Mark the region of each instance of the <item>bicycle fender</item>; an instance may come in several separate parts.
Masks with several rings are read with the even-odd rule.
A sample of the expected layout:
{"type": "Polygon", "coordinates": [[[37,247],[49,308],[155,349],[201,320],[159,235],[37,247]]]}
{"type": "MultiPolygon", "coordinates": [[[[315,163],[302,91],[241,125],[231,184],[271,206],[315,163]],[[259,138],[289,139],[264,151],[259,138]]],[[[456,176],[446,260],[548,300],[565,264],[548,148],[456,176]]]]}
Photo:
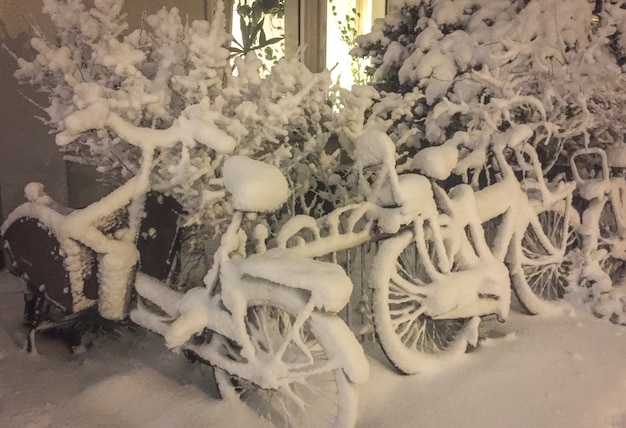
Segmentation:
{"type": "Polygon", "coordinates": [[[46,225],[47,228],[57,233],[61,232],[65,216],[47,206],[31,202],[25,202],[14,209],[7,217],[4,223],[0,224],[0,234],[5,234],[7,229],[16,221],[20,218],[25,217],[31,217],[36,219],[46,225]]]}
{"type": "Polygon", "coordinates": [[[317,312],[315,312],[311,315],[311,319],[323,326],[318,333],[318,336],[324,336],[325,341],[337,350],[342,359],[341,364],[343,370],[351,381],[358,384],[362,384],[368,381],[370,374],[370,366],[363,349],[361,345],[350,329],[337,315],[317,312]]]}
{"type": "Polygon", "coordinates": [[[288,249],[274,248],[262,254],[253,255],[238,262],[238,268],[242,274],[269,281],[289,287],[307,290],[311,292],[311,297],[316,307],[331,312],[338,312],[348,303],[353,287],[351,280],[340,266],[331,263],[314,260],[308,258],[288,249]]]}

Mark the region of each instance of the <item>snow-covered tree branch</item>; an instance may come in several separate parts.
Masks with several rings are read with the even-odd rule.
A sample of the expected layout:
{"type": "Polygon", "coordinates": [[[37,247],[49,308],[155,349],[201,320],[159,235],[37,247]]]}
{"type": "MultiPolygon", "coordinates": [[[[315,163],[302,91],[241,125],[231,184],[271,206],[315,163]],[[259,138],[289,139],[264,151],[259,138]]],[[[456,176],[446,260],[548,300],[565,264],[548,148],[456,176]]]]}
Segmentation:
{"type": "Polygon", "coordinates": [[[298,60],[281,59],[267,74],[254,52],[229,60],[231,36],[225,30],[223,3],[219,3],[212,22],[185,20],[176,8],[164,9],[144,17],[138,28],[129,28],[123,9],[124,0],[95,0],[91,8],[81,0],[44,0],[44,11],[57,29],[54,37],[37,36],[30,41],[35,54],[31,59],[18,58],[15,76],[19,82],[35,86],[47,99],[45,122],[55,135],[60,148],[70,159],[95,166],[105,181],[121,184],[135,174],[140,163],[140,152],[133,144],[132,138],[170,138],[171,148],[157,151],[151,188],[174,196],[186,210],[185,226],[205,237],[218,232],[233,209],[227,199],[215,198],[225,154],[213,149],[219,145],[232,145],[234,154],[244,154],[280,167],[292,185],[291,214],[297,205],[306,211],[315,208],[302,203],[306,194],[343,185],[336,171],[339,164],[339,152],[329,152],[324,148],[332,134],[334,89],[328,72],[312,73],[298,60]]]}
{"type": "Polygon", "coordinates": [[[353,55],[371,57],[374,86],[382,93],[376,103],[383,103],[385,99],[416,92],[422,97],[413,95],[414,102],[401,121],[392,127],[407,126],[414,128],[416,137],[401,147],[400,151],[441,144],[459,131],[469,133],[478,146],[513,123],[526,123],[535,129],[534,143],[543,155],[544,166],[549,167],[559,160],[560,155],[586,145],[609,145],[623,142],[624,122],[617,118],[623,110],[625,100],[623,67],[625,43],[626,11],[619,1],[603,1],[601,10],[594,10],[594,3],[583,0],[546,1],[529,0],[462,1],[406,0],[401,2],[384,18],[376,22],[371,33],[360,37],[353,55]]]}

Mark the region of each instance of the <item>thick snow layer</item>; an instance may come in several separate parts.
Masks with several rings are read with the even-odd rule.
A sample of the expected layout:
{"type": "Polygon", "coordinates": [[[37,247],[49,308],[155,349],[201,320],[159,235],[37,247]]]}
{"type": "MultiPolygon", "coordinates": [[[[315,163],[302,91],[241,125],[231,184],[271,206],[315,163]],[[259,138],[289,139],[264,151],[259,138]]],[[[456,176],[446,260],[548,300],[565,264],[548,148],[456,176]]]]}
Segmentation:
{"type": "Polygon", "coordinates": [[[311,299],[315,304],[315,306],[331,312],[338,312],[346,305],[350,297],[353,285],[346,273],[339,265],[313,260],[300,255],[296,252],[280,248],[274,248],[262,254],[253,255],[244,260],[239,266],[243,273],[256,277],[263,278],[276,283],[288,285],[292,287],[311,291],[311,299]],[[315,277],[310,273],[315,272],[315,277]]]}
{"type": "MultiPolygon", "coordinates": [[[[376,347],[368,344],[367,351],[372,370],[370,381],[358,387],[360,401],[357,428],[394,427],[450,428],[455,427],[626,428],[626,329],[578,312],[554,318],[530,317],[514,312],[507,323],[483,326],[491,327],[476,349],[444,371],[427,375],[402,376],[394,372],[376,347]]],[[[166,427],[171,428],[265,426],[252,412],[237,403],[218,399],[209,373],[200,372],[199,365],[187,363],[184,357],[167,351],[161,338],[137,328],[134,332],[123,328],[118,338],[100,342],[82,354],[69,354],[58,341],[45,337],[39,337],[39,355],[26,354],[21,348],[27,331],[20,324],[23,285],[5,272],[0,272],[0,427],[166,427]]]]}
{"type": "Polygon", "coordinates": [[[238,210],[257,212],[263,212],[276,210],[285,203],[289,195],[289,185],[279,169],[271,165],[242,156],[233,156],[224,162],[223,177],[223,182],[226,189],[232,196],[233,207],[238,210]]]}

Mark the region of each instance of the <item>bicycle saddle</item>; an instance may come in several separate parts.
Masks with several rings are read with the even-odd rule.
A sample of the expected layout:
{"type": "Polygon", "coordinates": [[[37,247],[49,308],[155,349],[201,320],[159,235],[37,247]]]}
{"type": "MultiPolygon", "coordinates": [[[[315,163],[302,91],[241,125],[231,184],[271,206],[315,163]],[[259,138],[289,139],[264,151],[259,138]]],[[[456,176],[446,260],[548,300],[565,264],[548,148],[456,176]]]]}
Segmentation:
{"type": "Polygon", "coordinates": [[[234,209],[246,212],[270,212],[278,209],[287,201],[290,192],[288,183],[280,170],[275,166],[243,156],[233,156],[225,161],[223,169],[223,183],[226,189],[231,194],[234,209]]]}

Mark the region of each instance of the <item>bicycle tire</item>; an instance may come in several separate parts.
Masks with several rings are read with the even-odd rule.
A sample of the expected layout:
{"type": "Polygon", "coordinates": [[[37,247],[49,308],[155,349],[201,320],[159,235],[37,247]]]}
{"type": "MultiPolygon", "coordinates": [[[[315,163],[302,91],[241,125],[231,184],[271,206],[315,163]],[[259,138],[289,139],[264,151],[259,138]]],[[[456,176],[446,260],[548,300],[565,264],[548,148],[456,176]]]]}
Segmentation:
{"type": "MultiPolygon", "coordinates": [[[[337,351],[331,343],[341,343],[338,338],[330,338],[333,334],[332,323],[340,320],[335,314],[322,314],[314,312],[300,329],[299,337],[314,360],[313,364],[305,363],[306,351],[291,342],[281,359],[285,366],[284,384],[278,389],[264,389],[250,381],[232,375],[219,367],[215,367],[215,377],[220,394],[225,398],[236,398],[244,403],[262,418],[268,420],[276,427],[335,427],[346,428],[355,426],[357,414],[357,396],[353,386],[341,367],[323,367],[324,363],[337,358],[337,351]]],[[[282,341],[282,335],[293,322],[301,306],[301,299],[292,299],[290,293],[272,293],[272,301],[251,296],[245,321],[247,331],[256,347],[256,354],[267,360],[272,359],[272,352],[282,341]]],[[[226,356],[236,361],[246,362],[236,345],[224,347],[226,356]]],[[[227,338],[221,338],[224,342],[233,345],[227,338]]],[[[259,296],[266,294],[260,291],[259,296]]]]}
{"type": "MultiPolygon", "coordinates": [[[[626,272],[626,246],[624,239],[620,232],[620,225],[616,215],[623,215],[625,208],[623,198],[626,195],[620,194],[616,201],[623,206],[615,207],[612,200],[607,200],[603,206],[598,221],[598,249],[605,250],[604,256],[599,262],[601,267],[609,276],[614,285],[620,284],[625,276],[626,272]]],[[[620,189],[620,193],[623,193],[623,189],[620,189]]]]}
{"type": "Polygon", "coordinates": [[[407,281],[414,285],[427,285],[431,280],[420,262],[413,232],[405,231],[381,243],[374,261],[371,279],[373,289],[373,313],[375,333],[383,351],[393,366],[403,374],[412,374],[441,367],[442,363],[450,357],[465,353],[467,348],[467,336],[464,332],[469,323],[470,319],[435,320],[423,314],[412,316],[419,312],[418,296],[400,284],[407,281]]]}
{"type": "Polygon", "coordinates": [[[569,275],[575,261],[574,253],[580,248],[581,238],[577,231],[580,225],[580,221],[576,212],[571,206],[566,210],[566,201],[560,201],[550,206],[541,208],[535,212],[536,217],[528,222],[514,234],[507,260],[512,279],[512,286],[518,301],[527,313],[534,315],[558,312],[563,307],[559,302],[564,296],[570,280],[569,275]],[[567,229],[565,231],[565,221],[566,211],[570,214],[567,229]],[[568,238],[563,241],[564,234],[568,238]]]}

